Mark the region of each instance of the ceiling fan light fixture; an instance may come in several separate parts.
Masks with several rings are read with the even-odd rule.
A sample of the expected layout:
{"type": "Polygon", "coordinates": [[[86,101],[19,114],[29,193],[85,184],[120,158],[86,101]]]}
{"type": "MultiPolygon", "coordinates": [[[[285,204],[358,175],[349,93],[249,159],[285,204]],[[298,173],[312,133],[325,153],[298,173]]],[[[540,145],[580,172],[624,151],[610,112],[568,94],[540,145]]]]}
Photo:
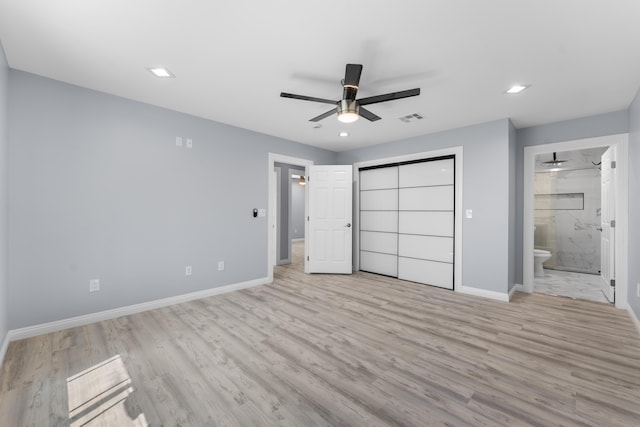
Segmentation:
{"type": "Polygon", "coordinates": [[[338,120],[343,123],[351,123],[356,121],[359,117],[359,107],[358,103],[354,100],[342,99],[338,104],[338,120]]]}

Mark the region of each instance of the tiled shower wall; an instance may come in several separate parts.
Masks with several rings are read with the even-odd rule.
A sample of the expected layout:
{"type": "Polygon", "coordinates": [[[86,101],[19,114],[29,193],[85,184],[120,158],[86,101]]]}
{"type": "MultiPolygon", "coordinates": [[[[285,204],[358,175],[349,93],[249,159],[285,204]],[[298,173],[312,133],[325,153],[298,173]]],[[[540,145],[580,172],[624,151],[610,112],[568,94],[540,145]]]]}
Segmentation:
{"type": "Polygon", "coordinates": [[[543,265],[547,268],[598,274],[600,270],[600,234],[599,230],[601,219],[601,195],[600,170],[595,168],[550,172],[537,172],[535,180],[536,208],[534,215],[535,221],[534,244],[536,248],[548,250],[553,256],[543,265]],[[583,203],[580,202],[583,195],[583,203]]]}

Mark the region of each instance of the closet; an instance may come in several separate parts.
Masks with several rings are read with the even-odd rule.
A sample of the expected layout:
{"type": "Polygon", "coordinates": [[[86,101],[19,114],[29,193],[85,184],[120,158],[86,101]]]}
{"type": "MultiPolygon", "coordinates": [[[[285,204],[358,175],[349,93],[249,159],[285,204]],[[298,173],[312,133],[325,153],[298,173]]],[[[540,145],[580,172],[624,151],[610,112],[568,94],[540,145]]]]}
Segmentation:
{"type": "Polygon", "coordinates": [[[454,269],[455,155],[363,168],[359,169],[360,229],[360,270],[453,290],[454,269]]]}

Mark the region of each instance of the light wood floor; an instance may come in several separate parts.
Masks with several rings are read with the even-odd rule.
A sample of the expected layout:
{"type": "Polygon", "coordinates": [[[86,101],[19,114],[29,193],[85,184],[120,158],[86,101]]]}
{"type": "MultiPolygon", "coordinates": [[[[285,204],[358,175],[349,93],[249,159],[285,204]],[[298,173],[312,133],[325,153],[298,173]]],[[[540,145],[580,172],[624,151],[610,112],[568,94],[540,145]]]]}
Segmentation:
{"type": "Polygon", "coordinates": [[[11,343],[0,376],[0,426],[106,425],[203,426],[213,425],[356,426],[488,426],[553,425],[640,426],[640,339],[627,313],[604,304],[540,295],[517,294],[511,303],[502,303],[368,274],[348,276],[304,275],[296,265],[277,268],[275,283],[11,343]]]}

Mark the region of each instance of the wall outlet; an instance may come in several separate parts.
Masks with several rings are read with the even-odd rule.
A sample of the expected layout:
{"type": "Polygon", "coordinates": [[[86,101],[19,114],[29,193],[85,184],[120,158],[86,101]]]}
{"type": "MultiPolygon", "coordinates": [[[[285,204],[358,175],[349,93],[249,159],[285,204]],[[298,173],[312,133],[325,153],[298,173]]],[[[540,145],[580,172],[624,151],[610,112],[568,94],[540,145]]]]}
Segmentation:
{"type": "Polygon", "coordinates": [[[185,269],[185,275],[187,276],[191,276],[192,274],[192,266],[186,266],[185,269]]]}
{"type": "Polygon", "coordinates": [[[219,261],[218,264],[218,271],[223,271],[225,267],[224,262],[225,261],[219,261]]]}
{"type": "Polygon", "coordinates": [[[472,209],[466,209],[465,214],[466,214],[466,218],[469,219],[473,218],[473,213],[472,209]]]}
{"type": "Polygon", "coordinates": [[[90,284],[89,291],[91,292],[95,292],[100,290],[100,283],[99,279],[92,279],[90,280],[90,284]]]}
{"type": "Polygon", "coordinates": [[[176,137],[176,146],[178,147],[182,147],[183,143],[183,138],[181,137],[176,137]]]}

